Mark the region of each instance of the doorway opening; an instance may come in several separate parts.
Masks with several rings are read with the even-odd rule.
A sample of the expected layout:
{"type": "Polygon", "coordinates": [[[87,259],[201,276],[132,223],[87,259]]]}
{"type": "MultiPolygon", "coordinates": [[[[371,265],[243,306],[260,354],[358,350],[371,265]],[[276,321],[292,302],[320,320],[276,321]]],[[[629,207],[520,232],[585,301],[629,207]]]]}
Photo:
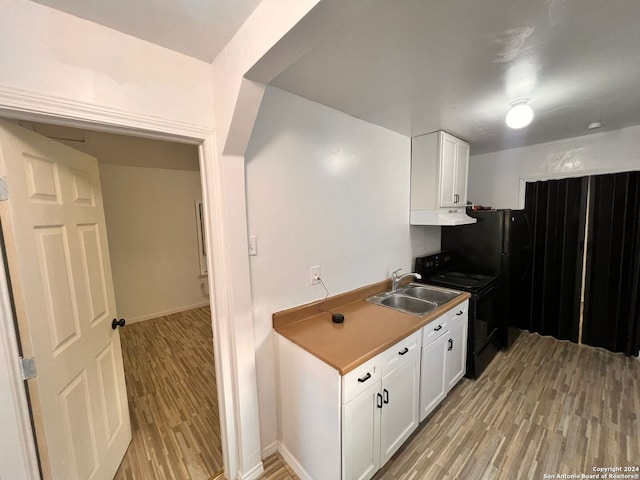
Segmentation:
{"type": "MultiPolygon", "coordinates": [[[[115,206],[113,211],[120,211],[121,213],[114,216],[107,213],[107,216],[113,216],[118,229],[108,228],[111,222],[107,221],[109,244],[112,254],[112,263],[115,270],[121,269],[120,275],[121,281],[116,278],[116,284],[120,284],[121,293],[116,295],[118,306],[118,315],[133,320],[133,325],[127,325],[133,328],[137,321],[141,323],[154,321],[150,318],[167,317],[178,315],[186,310],[198,312],[194,314],[182,314],[183,317],[196,317],[208,324],[209,335],[211,335],[211,311],[208,306],[208,280],[202,274],[198,257],[199,252],[198,237],[196,225],[195,205],[202,202],[202,192],[199,198],[193,198],[189,200],[185,215],[188,219],[190,233],[193,240],[190,246],[193,252],[183,255],[195,258],[195,262],[181,262],[193,264],[195,283],[195,288],[190,288],[204,301],[184,301],[180,307],[167,307],[167,303],[154,307],[147,302],[142,309],[135,310],[134,303],[145,303],[139,300],[148,300],[159,299],[166,301],[185,282],[175,281],[179,276],[175,266],[167,265],[167,254],[156,255],[155,262],[171,270],[171,275],[164,275],[149,264],[138,269],[138,273],[133,273],[125,267],[127,263],[135,263],[128,259],[123,260],[123,252],[127,250],[126,239],[119,238],[123,235],[113,234],[136,228],[130,222],[128,229],[122,222],[118,223],[118,218],[128,217],[128,221],[137,218],[140,224],[144,220],[150,220],[155,215],[146,215],[134,212],[133,206],[139,204],[135,198],[135,194],[145,190],[145,177],[152,180],[146,183],[155,183],[155,189],[165,181],[171,184],[171,188],[164,188],[163,195],[171,200],[175,199],[185,188],[180,188],[179,184],[201,185],[200,173],[198,170],[199,158],[197,146],[183,144],[173,144],[182,147],[189,148],[197,170],[188,172],[191,178],[185,180],[184,178],[176,179],[175,174],[185,176],[185,171],[178,169],[173,173],[170,168],[161,168],[168,165],[152,165],[128,165],[122,160],[123,156],[114,143],[114,137],[119,137],[119,135],[97,132],[80,132],[76,129],[69,130],[65,133],[58,127],[45,124],[31,124],[31,129],[35,131],[46,129],[57,129],[58,133],[53,135],[49,132],[49,138],[53,137],[57,140],[79,150],[87,146],[88,142],[79,138],[78,135],[110,136],[104,144],[109,144],[111,149],[115,150],[118,161],[100,165],[101,182],[105,195],[105,211],[108,211],[109,195],[108,189],[115,191],[116,195],[112,197],[115,206]],[[160,285],[161,291],[142,293],[134,289],[135,284],[140,284],[144,287],[148,287],[152,277],[173,277],[173,288],[171,283],[160,285]],[[133,182],[136,175],[138,183],[135,192],[121,188],[123,178],[133,182]],[[117,253],[113,252],[112,242],[114,238],[121,243],[120,247],[125,246],[117,253]],[[156,174],[161,170],[165,178],[158,179],[156,174]],[[126,284],[129,279],[134,279],[134,283],[126,284]],[[118,262],[122,263],[117,268],[114,264],[118,262]],[[149,178],[149,170],[154,171],[149,178]],[[132,303],[128,303],[131,298],[135,299],[132,303]],[[133,198],[126,196],[133,193],[133,198]],[[193,307],[185,310],[184,306],[193,307]],[[145,278],[145,273],[151,276],[145,278]],[[111,180],[111,187],[107,185],[111,180]],[[124,204],[129,208],[123,208],[124,204]],[[121,302],[125,309],[121,308],[121,302]],[[146,314],[140,312],[146,310],[146,314]],[[172,173],[174,177],[170,179],[172,173]]],[[[138,232],[144,241],[144,245],[148,251],[158,252],[153,248],[157,243],[162,244],[163,236],[154,231],[148,221],[138,232]]],[[[171,225],[174,232],[187,229],[176,225],[174,220],[180,213],[170,208],[158,208],[157,204],[155,210],[162,223],[171,225]]],[[[220,465],[216,471],[208,471],[204,476],[191,478],[209,478],[222,468],[222,456],[220,453],[220,465]]],[[[163,143],[156,140],[148,140],[136,137],[126,137],[135,142],[148,142],[163,143]]],[[[213,360],[213,338],[209,342],[209,357],[213,360]]],[[[146,149],[155,150],[147,144],[145,148],[138,150],[139,158],[144,157],[139,153],[146,149]]],[[[207,380],[215,387],[215,375],[207,380]]],[[[222,453],[222,445],[219,444],[214,450],[222,453]]],[[[139,250],[135,258],[144,257],[139,250]]],[[[97,157],[102,156],[93,152],[87,152],[97,157]]],[[[179,433],[184,437],[184,429],[182,428],[179,433]]],[[[156,452],[156,456],[162,454],[162,452],[156,452]]],[[[188,412],[181,412],[189,417],[188,412]]],[[[220,442],[220,434],[218,433],[218,439],[220,442]]],[[[137,478],[129,476],[125,478],[137,478]]],[[[220,428],[218,423],[218,432],[220,428]]]]}

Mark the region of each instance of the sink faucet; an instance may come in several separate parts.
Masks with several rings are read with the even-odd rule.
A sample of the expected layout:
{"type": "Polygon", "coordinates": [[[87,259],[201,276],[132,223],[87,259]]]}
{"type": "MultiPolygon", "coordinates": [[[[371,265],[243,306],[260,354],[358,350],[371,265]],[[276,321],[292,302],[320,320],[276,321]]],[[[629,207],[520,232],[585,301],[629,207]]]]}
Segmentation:
{"type": "Polygon", "coordinates": [[[391,293],[397,292],[396,291],[399,285],[402,280],[408,277],[413,277],[418,280],[422,278],[420,274],[418,273],[408,273],[403,275],[399,277],[398,276],[397,272],[401,271],[402,269],[400,268],[393,272],[391,278],[392,282],[391,293]]]}

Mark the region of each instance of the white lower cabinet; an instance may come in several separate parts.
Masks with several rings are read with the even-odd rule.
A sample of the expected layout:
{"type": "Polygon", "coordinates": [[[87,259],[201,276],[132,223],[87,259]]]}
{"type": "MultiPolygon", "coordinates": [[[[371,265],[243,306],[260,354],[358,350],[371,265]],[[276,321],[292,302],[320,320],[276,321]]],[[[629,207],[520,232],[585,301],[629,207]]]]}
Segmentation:
{"type": "Polygon", "coordinates": [[[417,427],[420,422],[443,400],[448,392],[464,376],[466,361],[467,320],[467,300],[429,324],[343,376],[329,365],[281,335],[276,335],[278,354],[278,450],[302,480],[368,480],[386,463],[417,427]]]}
{"type": "Polygon", "coordinates": [[[380,467],[380,426],[381,422],[379,405],[380,393],[380,385],[378,381],[358,396],[342,406],[342,442],[343,458],[342,467],[343,471],[342,478],[363,480],[371,478],[380,467]]]}
{"type": "Polygon", "coordinates": [[[419,394],[420,366],[419,362],[420,350],[418,342],[416,349],[408,354],[407,362],[397,368],[382,379],[382,388],[383,406],[381,410],[381,429],[380,433],[381,453],[380,467],[384,465],[417,427],[419,423],[419,394]]]}
{"type": "Polygon", "coordinates": [[[453,318],[449,334],[447,336],[446,346],[445,367],[444,375],[446,391],[450,391],[459,381],[464,375],[466,371],[467,335],[468,328],[466,311],[458,318],[453,318]]]}
{"type": "MultiPolygon", "coordinates": [[[[348,400],[342,407],[342,458],[343,480],[366,480],[372,477],[380,467],[384,465],[417,427],[419,422],[418,402],[419,396],[419,377],[420,333],[416,332],[373,359],[373,365],[381,370],[381,377],[356,397],[348,400]]],[[[353,382],[353,378],[365,383],[376,378],[376,373],[371,369],[365,373],[356,370],[355,376],[346,375],[343,380],[345,386],[353,382]]]]}
{"type": "Polygon", "coordinates": [[[441,402],[446,397],[445,382],[445,347],[446,339],[444,336],[440,336],[430,344],[422,348],[421,367],[420,400],[420,421],[424,420],[441,402]]]}
{"type": "Polygon", "coordinates": [[[420,421],[424,420],[444,399],[449,391],[455,386],[464,375],[466,370],[467,337],[468,323],[468,302],[467,300],[422,329],[422,346],[420,382],[420,421]]]}

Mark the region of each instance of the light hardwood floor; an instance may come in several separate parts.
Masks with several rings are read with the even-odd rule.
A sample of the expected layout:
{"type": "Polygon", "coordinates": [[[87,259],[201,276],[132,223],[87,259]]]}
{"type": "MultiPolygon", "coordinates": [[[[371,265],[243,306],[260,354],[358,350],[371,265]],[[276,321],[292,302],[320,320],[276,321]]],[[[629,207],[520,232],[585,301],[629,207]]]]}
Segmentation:
{"type": "Polygon", "coordinates": [[[120,331],[133,434],[133,439],[115,478],[119,480],[207,480],[223,469],[222,460],[219,417],[216,391],[211,320],[209,306],[128,325],[120,331]]]}
{"type": "MultiPolygon", "coordinates": [[[[524,332],[510,350],[499,353],[478,381],[463,379],[436,411],[420,425],[415,433],[374,478],[394,480],[542,480],[545,474],[594,474],[593,467],[640,467],[640,362],[636,358],[524,332]]],[[[271,480],[296,479],[278,457],[269,458],[272,475],[266,472],[263,478],[271,480]]]]}
{"type": "Polygon", "coordinates": [[[264,471],[260,478],[264,480],[299,480],[299,478],[283,460],[280,456],[276,454],[269,457],[263,461],[264,471]]]}
{"type": "MultiPolygon", "coordinates": [[[[545,474],[590,474],[594,467],[640,466],[640,362],[635,358],[524,332],[510,350],[498,354],[479,380],[463,380],[376,476],[375,480],[516,480],[543,479],[545,474]]],[[[116,478],[120,480],[209,479],[222,467],[220,448],[210,448],[220,443],[209,308],[205,308],[130,325],[121,330],[134,438],[116,478]]],[[[264,461],[264,480],[298,480],[298,476],[275,454],[264,461]]]]}

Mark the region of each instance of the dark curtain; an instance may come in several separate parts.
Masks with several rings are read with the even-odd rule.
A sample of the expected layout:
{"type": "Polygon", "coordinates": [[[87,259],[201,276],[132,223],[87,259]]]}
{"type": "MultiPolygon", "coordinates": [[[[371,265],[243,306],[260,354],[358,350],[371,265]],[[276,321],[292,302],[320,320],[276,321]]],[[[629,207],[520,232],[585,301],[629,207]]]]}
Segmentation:
{"type": "Polygon", "coordinates": [[[627,355],[639,355],[640,348],[640,172],[627,172],[616,174],[595,176],[590,178],[589,239],[582,342],[586,344],[605,348],[615,352],[623,352],[627,355]]]}
{"type": "Polygon", "coordinates": [[[520,320],[521,324],[516,326],[545,335],[578,342],[580,313],[580,300],[582,261],[583,256],[585,219],[588,179],[585,177],[527,183],[526,190],[525,211],[529,220],[532,239],[530,268],[523,284],[528,290],[522,299],[524,313],[520,320]]]}

